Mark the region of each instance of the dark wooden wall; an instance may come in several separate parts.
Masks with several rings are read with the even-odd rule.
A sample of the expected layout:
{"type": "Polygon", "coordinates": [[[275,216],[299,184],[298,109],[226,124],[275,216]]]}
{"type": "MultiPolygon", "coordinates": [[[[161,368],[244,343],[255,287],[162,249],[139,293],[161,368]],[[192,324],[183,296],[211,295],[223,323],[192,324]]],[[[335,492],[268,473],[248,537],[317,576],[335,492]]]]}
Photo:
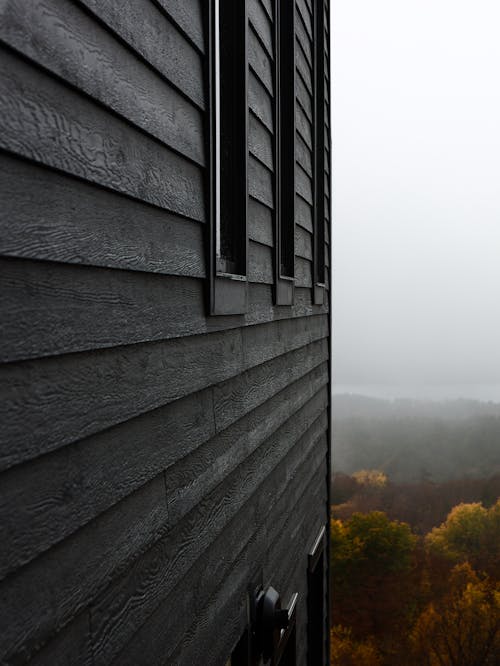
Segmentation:
{"type": "Polygon", "coordinates": [[[328,304],[312,306],[312,0],[296,2],[297,50],[296,278],[295,303],[290,307],[273,306],[273,78],[272,1],[249,0],[249,310],[244,317],[206,317],[205,230],[208,216],[204,188],[206,153],[205,39],[201,0],[64,0],[5,0],[0,7],[0,194],[1,346],[0,549],[0,662],[4,664],[146,664],[223,665],[246,625],[246,586],[257,570],[287,598],[299,591],[298,631],[299,663],[305,663],[307,553],[326,518],[328,397],[328,304]]]}

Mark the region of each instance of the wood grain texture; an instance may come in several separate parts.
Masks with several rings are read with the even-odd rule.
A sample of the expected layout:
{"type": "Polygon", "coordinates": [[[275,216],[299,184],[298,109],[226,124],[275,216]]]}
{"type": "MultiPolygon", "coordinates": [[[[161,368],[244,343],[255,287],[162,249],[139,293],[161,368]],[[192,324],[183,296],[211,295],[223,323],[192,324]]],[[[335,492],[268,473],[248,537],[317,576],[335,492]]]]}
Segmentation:
{"type": "Polygon", "coordinates": [[[167,13],[193,42],[202,53],[205,49],[205,41],[204,37],[201,0],[184,0],[180,2],[177,0],[153,0],[157,5],[165,10],[167,13]]]}
{"type": "Polygon", "coordinates": [[[248,59],[249,65],[258,79],[266,89],[270,95],[273,95],[273,83],[272,64],[269,56],[262,45],[254,29],[251,26],[248,32],[248,59]]]}
{"type": "MultiPolygon", "coordinates": [[[[324,306],[311,307],[296,295],[295,304],[288,309],[274,306],[272,290],[261,284],[250,284],[248,310],[244,318],[222,317],[206,320],[203,282],[195,279],[172,276],[167,281],[161,275],[10,259],[0,261],[2,287],[0,301],[3,315],[0,326],[3,344],[1,359],[8,362],[151,341],[156,341],[237,327],[243,324],[251,325],[282,319],[312,315],[327,311],[324,306]]],[[[306,227],[309,206],[303,207],[301,198],[297,196],[297,222],[306,227]]]]}
{"type": "Polygon", "coordinates": [[[295,219],[296,223],[311,233],[313,233],[313,218],[312,207],[305,200],[298,196],[295,196],[295,213],[296,217],[295,219]]]}
{"type": "MultiPolygon", "coordinates": [[[[200,112],[105,29],[85,12],[69,2],[62,3],[55,0],[27,0],[21,4],[11,2],[4,11],[0,25],[0,39],[139,127],[172,148],[200,164],[204,164],[203,118],[200,112]]],[[[201,69],[197,85],[202,88],[201,69]]],[[[174,60],[173,54],[168,54],[169,62],[174,60]]],[[[127,3],[125,7],[130,11],[132,6],[127,3]]]]}
{"type": "Polygon", "coordinates": [[[263,123],[251,112],[249,115],[249,124],[248,143],[250,153],[256,158],[268,169],[274,171],[273,146],[273,138],[263,123]]]}
{"type": "MultiPolygon", "coordinates": [[[[205,108],[205,97],[203,87],[203,58],[198,49],[178,31],[159,6],[152,2],[144,2],[144,0],[129,0],[125,3],[100,2],[99,0],[76,0],[118,36],[143,59],[167,80],[174,85],[201,108],[205,108]]],[[[201,20],[198,12],[193,18],[192,25],[201,20]]]]}
{"type": "Polygon", "coordinates": [[[310,148],[306,144],[299,133],[296,133],[296,159],[298,163],[311,179],[313,174],[312,161],[312,156],[310,148]]]}
{"type": "Polygon", "coordinates": [[[271,59],[273,58],[273,29],[272,24],[267,14],[259,0],[248,0],[248,15],[249,21],[259,38],[271,59]]]}
{"type": "Polygon", "coordinates": [[[313,245],[312,235],[302,227],[296,224],[295,229],[295,252],[297,256],[312,261],[313,249],[312,245],[313,245]]]}
{"type": "Polygon", "coordinates": [[[297,287],[305,287],[312,288],[312,265],[310,261],[297,256],[296,255],[295,262],[295,271],[296,283],[297,287]]]}
{"type": "Polygon", "coordinates": [[[312,206],[313,204],[313,187],[311,178],[303,168],[298,163],[295,168],[295,174],[296,190],[297,194],[301,197],[308,203],[312,206]]]}
{"type": "Polygon", "coordinates": [[[248,219],[249,239],[255,241],[273,248],[274,244],[273,216],[272,212],[268,207],[263,205],[259,202],[252,198],[249,198],[248,205],[248,219]]]}
{"type": "Polygon", "coordinates": [[[312,125],[301,106],[298,103],[296,106],[296,125],[297,131],[300,135],[307,147],[312,151],[313,147],[312,130],[312,125]]]}
{"type": "MultiPolygon", "coordinates": [[[[237,517],[230,522],[222,536],[217,539],[193,565],[164,601],[139,629],[116,659],[116,664],[126,663],[134,664],[141,653],[147,654],[151,664],[167,664],[174,650],[179,651],[179,644],[186,635],[195,633],[195,628],[190,628],[190,609],[200,605],[205,614],[215,594],[220,593],[220,589],[228,579],[234,581],[235,570],[243,570],[249,578],[253,574],[256,565],[271,546],[267,524],[272,524],[274,533],[280,534],[285,528],[290,517],[298,512],[303,495],[317,469],[318,460],[309,458],[310,449],[319,424],[315,423],[302,439],[297,442],[285,462],[281,463],[274,476],[267,479],[259,489],[263,492],[274,482],[274,501],[269,511],[265,511],[264,505],[260,505],[260,511],[256,512],[257,503],[250,501],[246,502],[237,517]],[[294,473],[305,460],[309,461],[307,472],[301,476],[294,473]],[[228,550],[233,554],[232,559],[222,556],[228,550]],[[179,612],[174,614],[168,612],[168,608],[177,608],[179,612]],[[212,572],[210,576],[205,575],[208,568],[212,572]]],[[[239,589],[232,588],[231,597],[240,598],[239,589]]]]}
{"type": "Polygon", "coordinates": [[[0,464],[3,468],[50,451],[146,412],[236,374],[243,369],[243,362],[240,330],[234,329],[223,333],[174,339],[167,342],[113,349],[103,354],[90,353],[85,357],[71,355],[42,362],[4,367],[2,393],[6,423],[0,464]],[[49,413],[58,418],[48,418],[49,413]],[[29,430],[25,425],[29,418],[29,430]]]}
{"type": "Polygon", "coordinates": [[[39,650],[29,662],[31,666],[93,666],[93,661],[90,630],[90,615],[89,611],[84,611],[71,622],[69,626],[63,628],[60,632],[50,639],[48,643],[40,650],[39,650]]]}
{"type": "Polygon", "coordinates": [[[270,132],[274,132],[273,117],[273,105],[272,98],[267,89],[266,89],[251,69],[248,76],[248,99],[249,107],[253,113],[257,116],[270,132]]]}
{"type": "Polygon", "coordinates": [[[1,52],[3,66],[0,75],[0,115],[1,121],[0,146],[6,150],[148,202],[171,211],[200,221],[205,218],[201,170],[192,163],[169,151],[157,142],[134,129],[126,122],[114,117],[92,102],[8,52],[1,52]]]}
{"type": "Polygon", "coordinates": [[[273,284],[274,280],[273,267],[273,258],[271,248],[266,245],[262,245],[251,240],[250,239],[248,249],[248,279],[250,282],[257,283],[273,284]]]}
{"type": "Polygon", "coordinates": [[[205,276],[202,225],[175,216],[167,212],[73,178],[3,153],[0,158],[0,255],[7,256],[176,275],[182,275],[201,278],[205,276]]]}
{"type": "MultiPolygon", "coordinates": [[[[92,609],[95,665],[108,663],[123,645],[167,596],[196,560],[225,529],[229,521],[237,515],[243,505],[254,495],[255,491],[285,457],[294,444],[314,422],[325,408],[328,400],[325,392],[321,391],[233,472],[227,476],[224,483],[209,494],[163,539],[137,561],[133,568],[104,594],[92,609]]],[[[260,491],[256,499],[258,505],[268,506],[267,496],[260,491]]]]}
{"type": "Polygon", "coordinates": [[[248,187],[249,195],[258,201],[265,204],[270,208],[274,207],[273,173],[251,155],[249,155],[248,166],[248,187]]]}
{"type": "Polygon", "coordinates": [[[300,76],[306,88],[311,95],[313,94],[313,75],[311,67],[308,62],[306,57],[304,53],[300,47],[300,43],[297,39],[296,44],[298,45],[295,50],[295,59],[297,71],[300,73],[300,76]]]}
{"type": "Polygon", "coordinates": [[[0,593],[3,600],[0,619],[3,630],[0,636],[0,658],[8,662],[20,663],[29,659],[36,649],[86,607],[90,602],[110,581],[112,577],[125,568],[138,553],[162,533],[168,523],[168,514],[163,473],[159,477],[67,540],[56,549],[52,549],[21,570],[17,575],[7,577],[0,585],[0,593]]]}
{"type": "Polygon", "coordinates": [[[304,81],[300,72],[299,71],[296,77],[296,94],[298,102],[310,123],[313,119],[313,106],[312,97],[310,92],[304,81]]]}
{"type": "Polygon", "coordinates": [[[48,455],[42,456],[28,464],[17,466],[2,474],[2,499],[0,505],[0,579],[31,561],[35,557],[71,535],[84,525],[153,479],[159,471],[173,464],[182,456],[188,455],[215,434],[212,393],[211,389],[206,389],[127,421],[48,455]]]}

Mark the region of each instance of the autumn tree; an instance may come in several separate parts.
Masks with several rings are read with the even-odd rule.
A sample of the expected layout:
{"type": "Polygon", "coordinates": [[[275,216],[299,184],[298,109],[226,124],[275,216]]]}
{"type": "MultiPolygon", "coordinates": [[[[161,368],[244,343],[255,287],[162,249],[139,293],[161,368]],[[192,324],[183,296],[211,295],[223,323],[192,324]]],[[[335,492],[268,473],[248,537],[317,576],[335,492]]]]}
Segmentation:
{"type": "Polygon", "coordinates": [[[453,564],[468,561],[478,570],[484,570],[496,578],[500,578],[500,500],[489,509],[484,508],[481,503],[459,504],[453,508],[442,525],[433,529],[426,537],[426,546],[431,555],[436,555],[448,560],[453,564]]]}
{"type": "Polygon", "coordinates": [[[416,538],[407,524],[389,520],[384,513],[375,511],[367,514],[355,514],[347,521],[333,520],[331,527],[331,566],[333,607],[332,611],[334,624],[353,627],[358,636],[381,636],[399,632],[405,620],[405,611],[412,586],[411,575],[416,538]]]}
{"type": "Polygon", "coordinates": [[[468,562],[454,566],[448,581],[448,592],[438,600],[429,604],[418,619],[411,634],[414,662],[420,666],[497,666],[500,662],[500,583],[493,581],[487,577],[482,578],[474,571],[468,562]]]}

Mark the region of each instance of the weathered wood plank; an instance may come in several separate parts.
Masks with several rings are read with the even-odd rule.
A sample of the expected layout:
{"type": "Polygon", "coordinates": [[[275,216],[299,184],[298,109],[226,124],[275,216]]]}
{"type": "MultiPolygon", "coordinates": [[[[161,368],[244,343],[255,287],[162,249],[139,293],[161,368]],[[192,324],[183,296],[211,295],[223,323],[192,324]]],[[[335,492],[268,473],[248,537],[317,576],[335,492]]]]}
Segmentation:
{"type": "Polygon", "coordinates": [[[249,0],[247,5],[248,9],[248,17],[250,22],[265,48],[270,58],[273,58],[273,38],[272,25],[269,18],[259,0],[249,0]]]}
{"type": "Polygon", "coordinates": [[[305,287],[309,288],[312,287],[312,265],[310,261],[297,256],[296,255],[295,262],[295,271],[296,287],[305,287]]]}
{"type": "Polygon", "coordinates": [[[312,206],[313,204],[313,197],[312,184],[311,177],[301,168],[300,164],[296,164],[295,171],[296,193],[312,206]]]}
{"type": "Polygon", "coordinates": [[[308,63],[305,55],[300,47],[300,43],[296,41],[295,57],[296,67],[305,86],[310,94],[313,95],[313,74],[311,68],[308,63]]]}
{"type": "Polygon", "coordinates": [[[166,471],[166,484],[169,491],[169,518],[175,522],[180,520],[220,484],[264,442],[298,410],[327,384],[326,362],[316,367],[312,371],[297,379],[279,393],[269,399],[269,403],[262,402],[252,411],[220,433],[214,438],[199,448],[193,455],[183,459],[166,471]]]}
{"type": "Polygon", "coordinates": [[[272,134],[274,125],[272,98],[270,94],[251,69],[248,78],[248,99],[249,107],[252,111],[261,121],[272,134]]]}
{"type": "MultiPolygon", "coordinates": [[[[139,559],[131,570],[105,592],[92,608],[95,665],[108,663],[111,659],[167,596],[196,560],[225,529],[230,520],[234,518],[264,480],[272,474],[272,470],[284,459],[295,443],[311,426],[325,408],[328,399],[324,389],[291,418],[278,431],[243,462],[234,472],[227,476],[224,484],[205,497],[170,533],[139,559]]],[[[259,493],[257,503],[267,504],[268,497],[259,493]]]]}
{"type": "Polygon", "coordinates": [[[308,8],[304,0],[295,0],[295,2],[300,18],[303,22],[308,35],[311,40],[313,39],[313,35],[312,18],[311,13],[308,8]]]}
{"type": "Polygon", "coordinates": [[[312,41],[307,31],[301,12],[299,11],[297,14],[297,19],[295,23],[296,32],[296,36],[305,57],[310,68],[312,68],[313,64],[312,45],[312,41]]]}
{"type": "Polygon", "coordinates": [[[153,0],[158,6],[162,7],[192,41],[202,53],[205,49],[205,43],[203,25],[202,9],[200,0],[184,0],[180,2],[177,0],[153,0]]]}
{"type": "Polygon", "coordinates": [[[0,608],[0,621],[3,629],[0,638],[0,658],[7,663],[22,663],[28,660],[37,647],[59,630],[73,617],[82,611],[95,596],[149,544],[163,532],[168,523],[168,514],[163,473],[157,478],[56,548],[49,551],[21,570],[17,575],[7,577],[0,585],[2,604],[0,608]]]}
{"type": "Polygon", "coordinates": [[[296,104],[296,125],[297,131],[300,135],[309,149],[312,151],[313,147],[312,130],[312,125],[305,113],[300,104],[296,104]]]}
{"type": "Polygon", "coordinates": [[[295,213],[296,215],[295,220],[297,224],[298,224],[311,233],[313,233],[313,223],[312,208],[305,200],[298,196],[295,196],[295,213]]]}
{"type": "Polygon", "coordinates": [[[3,256],[20,257],[86,265],[198,277],[205,277],[203,242],[203,228],[199,223],[176,217],[163,210],[142,203],[14,157],[3,153],[0,158],[0,252],[3,256]]]}
{"type": "Polygon", "coordinates": [[[313,244],[312,235],[302,227],[296,224],[295,229],[295,254],[300,257],[312,261],[313,255],[313,244]]]}
{"type": "Polygon", "coordinates": [[[267,90],[269,94],[273,95],[273,83],[272,64],[268,55],[261,44],[258,37],[253,29],[251,27],[248,32],[248,58],[249,64],[255,74],[263,85],[267,90]]]}
{"type": "Polygon", "coordinates": [[[241,334],[237,328],[221,333],[173,339],[167,342],[112,349],[104,354],[90,353],[84,357],[71,355],[42,362],[3,367],[2,397],[6,419],[0,465],[3,468],[52,450],[126,420],[235,375],[243,369],[241,334]]]}
{"type": "MultiPolygon", "coordinates": [[[[114,111],[168,146],[182,153],[199,164],[204,165],[203,118],[199,110],[167,84],[154,72],[85,12],[71,3],[61,3],[54,0],[27,0],[21,5],[13,2],[7,5],[0,24],[0,39],[114,111]]],[[[128,3],[124,6],[130,11],[132,6],[128,3]]],[[[143,8],[150,5],[142,3],[143,8]]]]}
{"type": "Polygon", "coordinates": [[[68,627],[64,627],[59,633],[49,639],[46,645],[38,652],[34,656],[29,662],[30,666],[93,666],[93,661],[90,631],[90,616],[89,611],[83,611],[76,619],[72,621],[68,627]]]}
{"type": "MultiPolygon", "coordinates": [[[[205,98],[203,86],[203,59],[197,49],[178,31],[154,2],[144,2],[144,0],[129,0],[125,3],[102,2],[98,0],[76,0],[81,4],[114,32],[152,67],[193,101],[201,108],[205,108],[205,98]]],[[[194,21],[198,18],[195,14],[194,21]]]]}
{"type": "Polygon", "coordinates": [[[257,283],[273,284],[274,280],[273,263],[272,251],[270,247],[250,240],[248,247],[248,281],[257,283]]]}
{"type": "MultiPolygon", "coordinates": [[[[110,428],[98,434],[39,458],[25,465],[19,465],[2,474],[2,499],[0,505],[0,580],[65,538],[155,477],[159,471],[176,462],[180,456],[187,455],[215,434],[212,394],[211,389],[206,389],[110,428]]],[[[64,428],[65,415],[63,410],[60,417],[64,428]]]]}
{"type": "Polygon", "coordinates": [[[297,133],[296,136],[296,157],[297,161],[310,178],[312,176],[312,158],[311,151],[302,139],[301,135],[297,133]]]}
{"type": "Polygon", "coordinates": [[[254,241],[273,247],[274,243],[273,214],[271,210],[254,199],[249,198],[248,205],[248,220],[249,238],[254,241]]]}
{"type": "Polygon", "coordinates": [[[249,194],[258,201],[265,204],[270,208],[274,207],[273,173],[265,167],[251,155],[249,155],[248,166],[248,182],[249,194]]]}
{"type": "MultiPolygon", "coordinates": [[[[205,316],[204,285],[200,280],[170,276],[167,282],[162,275],[36,262],[13,259],[0,261],[2,288],[0,292],[2,315],[0,330],[2,337],[2,361],[12,361],[141,342],[166,339],[295,317],[301,317],[322,312],[321,306],[311,308],[297,297],[291,308],[274,307],[271,286],[250,283],[248,312],[243,318],[221,317],[208,321],[205,316]]],[[[297,223],[307,226],[307,213],[300,197],[296,197],[297,223]]]]}
{"type": "Polygon", "coordinates": [[[169,210],[202,221],[205,216],[203,196],[202,172],[195,164],[175,154],[118,118],[114,117],[99,106],[7,51],[2,51],[3,66],[0,72],[0,115],[1,121],[0,146],[4,149],[169,210]]]}
{"type": "MultiPolygon", "coordinates": [[[[174,664],[183,659],[188,663],[221,664],[229,653],[232,645],[243,631],[247,622],[247,609],[242,601],[246,596],[248,581],[262,555],[262,550],[271,535],[263,535],[259,531],[251,540],[246,551],[242,552],[235,563],[220,582],[219,587],[211,590],[210,598],[204,595],[204,604],[193,625],[176,634],[182,638],[172,653],[172,645],[165,646],[166,655],[174,664]],[[217,638],[213,636],[213,623],[224,627],[224,632],[220,632],[217,638]],[[226,627],[225,618],[231,617],[234,627],[226,627]],[[203,651],[203,646],[210,646],[209,653],[203,651]]],[[[295,503],[295,497],[290,497],[289,511],[295,515],[300,514],[300,501],[295,503]]],[[[265,578],[275,584],[276,572],[269,578],[265,578]]],[[[276,526],[283,525],[283,518],[281,514],[276,526]]],[[[290,595],[284,594],[284,601],[287,602],[290,595]]],[[[299,621],[304,621],[305,615],[301,613],[299,621]]]]}
{"type": "Polygon", "coordinates": [[[270,170],[273,171],[274,166],[273,157],[273,138],[265,126],[251,112],[249,115],[249,133],[248,137],[249,147],[251,154],[270,170]]]}
{"type": "MultiPolygon", "coordinates": [[[[256,503],[251,500],[246,502],[235,519],[230,522],[224,534],[215,541],[194,564],[187,574],[140,628],[116,659],[116,664],[135,664],[140,654],[147,654],[151,664],[165,663],[189,628],[191,620],[191,608],[196,607],[206,609],[225,581],[230,580],[235,569],[246,572],[248,582],[265,550],[264,544],[270,547],[267,525],[272,525],[275,533],[281,533],[290,516],[295,514],[300,504],[304,491],[317,471],[318,461],[309,458],[309,446],[314,440],[316,422],[302,439],[294,447],[285,461],[280,464],[273,477],[268,477],[260,489],[263,493],[272,484],[274,501],[268,511],[260,504],[260,512],[256,514],[256,503]],[[304,460],[309,460],[308,471],[302,475],[295,474],[294,470],[300,467],[304,460]],[[179,609],[177,613],[170,613],[171,608],[179,609]],[[231,551],[233,558],[223,556],[231,551]],[[206,576],[207,567],[211,572],[210,577],[206,576]]],[[[234,596],[239,597],[239,590],[232,585],[234,596]]]]}
{"type": "Polygon", "coordinates": [[[313,118],[313,109],[312,98],[311,94],[305,84],[300,72],[296,77],[296,93],[297,99],[309,122],[312,122],[313,118]]]}

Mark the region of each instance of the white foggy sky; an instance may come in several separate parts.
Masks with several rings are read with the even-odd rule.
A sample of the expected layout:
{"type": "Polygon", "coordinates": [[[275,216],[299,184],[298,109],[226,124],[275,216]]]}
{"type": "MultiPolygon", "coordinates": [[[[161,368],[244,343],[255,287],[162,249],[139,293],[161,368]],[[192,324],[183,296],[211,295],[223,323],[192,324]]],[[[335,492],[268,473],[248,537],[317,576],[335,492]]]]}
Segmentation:
{"type": "Polygon", "coordinates": [[[334,384],[435,384],[500,383],[500,2],[491,0],[333,0],[332,5],[333,59],[333,282],[334,384]]]}

